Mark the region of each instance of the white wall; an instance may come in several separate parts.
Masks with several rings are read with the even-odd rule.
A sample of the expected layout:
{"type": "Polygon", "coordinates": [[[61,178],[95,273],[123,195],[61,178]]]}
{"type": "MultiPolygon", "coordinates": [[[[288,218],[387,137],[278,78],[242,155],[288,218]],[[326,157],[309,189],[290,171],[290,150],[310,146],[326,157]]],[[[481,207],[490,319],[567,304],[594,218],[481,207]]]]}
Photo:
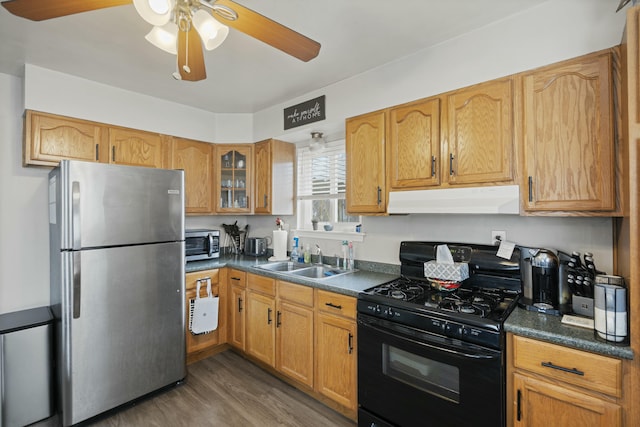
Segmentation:
{"type": "MultiPolygon", "coordinates": [[[[527,12],[417,54],[252,115],[215,114],[28,65],[23,80],[0,73],[0,313],[48,304],[48,229],[46,213],[46,169],[21,167],[22,139],[22,112],[27,108],[206,141],[227,142],[246,142],[275,137],[296,142],[308,138],[311,128],[331,133],[342,128],[347,117],[431,95],[619,44],[624,24],[624,14],[614,15],[615,3],[601,0],[553,0],[527,12]],[[327,120],[286,133],[282,129],[282,108],[322,94],[327,95],[327,120]]],[[[506,230],[508,239],[527,245],[593,252],[600,267],[609,271],[612,265],[612,235],[610,219],[578,218],[527,218],[500,216],[460,216],[413,215],[396,217],[368,217],[363,219],[363,229],[367,234],[364,244],[356,244],[356,258],[397,264],[398,243],[404,239],[443,240],[487,243],[491,229],[506,230]]],[[[273,217],[210,217],[188,217],[187,226],[221,227],[222,223],[250,224],[252,236],[270,235],[275,223],[273,217]]],[[[339,242],[318,241],[327,256],[339,252],[339,242]]]]}

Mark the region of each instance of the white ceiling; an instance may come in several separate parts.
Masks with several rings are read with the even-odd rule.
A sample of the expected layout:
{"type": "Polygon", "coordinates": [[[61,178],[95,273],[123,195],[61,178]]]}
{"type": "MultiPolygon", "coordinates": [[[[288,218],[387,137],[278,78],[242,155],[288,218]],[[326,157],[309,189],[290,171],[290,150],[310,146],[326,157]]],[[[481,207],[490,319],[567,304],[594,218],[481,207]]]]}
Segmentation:
{"type": "MultiPolygon", "coordinates": [[[[0,6],[0,73],[23,76],[25,62],[38,66],[217,113],[252,113],[289,100],[463,34],[550,0],[237,0],[244,6],[254,10],[319,42],[322,46],[318,57],[305,63],[233,29],[221,47],[204,53],[208,79],[200,82],[175,81],[171,76],[176,66],[176,57],[156,48],[143,38],[152,27],[138,16],[132,5],[116,7],[39,22],[34,22],[13,16],[0,6]]],[[[618,4],[612,0],[612,9],[618,4]]]]}

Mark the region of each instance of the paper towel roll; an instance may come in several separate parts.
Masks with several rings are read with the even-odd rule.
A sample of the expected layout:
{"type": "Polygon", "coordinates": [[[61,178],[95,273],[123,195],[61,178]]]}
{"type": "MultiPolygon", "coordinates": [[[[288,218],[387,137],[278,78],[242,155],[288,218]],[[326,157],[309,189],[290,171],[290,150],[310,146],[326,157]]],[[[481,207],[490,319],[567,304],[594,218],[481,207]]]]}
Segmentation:
{"type": "Polygon", "coordinates": [[[284,230],[273,230],[273,259],[278,260],[287,260],[287,238],[288,232],[284,230]]]}

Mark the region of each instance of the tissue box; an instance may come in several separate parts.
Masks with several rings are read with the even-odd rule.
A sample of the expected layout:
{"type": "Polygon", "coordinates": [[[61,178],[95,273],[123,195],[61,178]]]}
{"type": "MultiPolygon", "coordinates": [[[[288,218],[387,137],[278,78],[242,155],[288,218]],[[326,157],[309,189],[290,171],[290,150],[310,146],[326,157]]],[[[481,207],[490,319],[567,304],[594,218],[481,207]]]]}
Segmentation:
{"type": "Polygon", "coordinates": [[[425,277],[435,278],[460,282],[468,278],[469,276],[469,268],[467,263],[457,263],[451,264],[439,263],[436,261],[429,261],[424,264],[424,273],[425,277]]]}

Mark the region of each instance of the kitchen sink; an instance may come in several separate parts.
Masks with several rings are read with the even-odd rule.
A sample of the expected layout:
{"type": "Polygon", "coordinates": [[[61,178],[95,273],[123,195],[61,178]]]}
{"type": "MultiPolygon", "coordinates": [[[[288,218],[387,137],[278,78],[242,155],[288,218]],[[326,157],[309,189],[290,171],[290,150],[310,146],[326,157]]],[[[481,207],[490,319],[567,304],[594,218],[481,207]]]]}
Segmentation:
{"type": "Polygon", "coordinates": [[[313,266],[296,270],[290,272],[291,275],[299,276],[316,279],[322,279],[350,273],[354,272],[356,270],[346,270],[331,266],[327,265],[315,265],[313,266]]]}
{"type": "Polygon", "coordinates": [[[298,263],[290,261],[282,261],[280,262],[274,262],[266,264],[259,265],[258,268],[261,268],[267,270],[281,272],[289,272],[305,268],[309,266],[303,263],[298,263]]]}

